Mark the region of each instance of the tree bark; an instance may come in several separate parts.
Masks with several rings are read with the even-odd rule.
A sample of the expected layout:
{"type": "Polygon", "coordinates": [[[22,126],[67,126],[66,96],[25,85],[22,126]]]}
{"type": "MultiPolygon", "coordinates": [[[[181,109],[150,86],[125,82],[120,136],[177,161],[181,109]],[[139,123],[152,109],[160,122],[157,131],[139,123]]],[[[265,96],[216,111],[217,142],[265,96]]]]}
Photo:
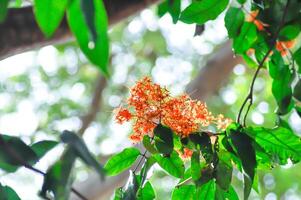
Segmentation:
{"type": "MultiPolygon", "coordinates": [[[[18,9],[9,9],[8,14],[6,21],[2,24],[0,24],[0,60],[10,56],[30,50],[42,47],[48,45],[56,44],[65,42],[73,39],[72,34],[71,35],[65,16],[53,37],[49,38],[45,38],[45,37],[40,30],[35,20],[33,11],[31,6],[18,9]]],[[[127,18],[132,15],[146,7],[159,1],[160,0],[103,0],[107,11],[109,21],[109,25],[113,25],[122,20],[127,18]]]]}

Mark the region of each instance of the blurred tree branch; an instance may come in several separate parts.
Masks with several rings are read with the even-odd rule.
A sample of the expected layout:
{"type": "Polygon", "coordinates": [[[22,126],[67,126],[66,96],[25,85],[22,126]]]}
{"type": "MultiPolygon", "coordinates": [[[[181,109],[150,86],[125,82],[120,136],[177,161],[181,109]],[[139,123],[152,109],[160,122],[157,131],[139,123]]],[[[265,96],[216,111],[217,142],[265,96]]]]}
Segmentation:
{"type": "MultiPolygon", "coordinates": [[[[45,37],[40,30],[35,20],[33,12],[32,7],[23,7],[25,8],[13,9],[9,9],[8,14],[6,21],[2,24],[0,24],[0,60],[10,56],[30,50],[42,47],[48,45],[62,43],[73,39],[72,35],[69,30],[66,18],[64,18],[60,26],[57,30],[53,37],[49,38],[45,38],[45,37]]],[[[109,20],[109,24],[111,25],[115,24],[120,21],[127,18],[148,6],[149,6],[159,1],[160,0],[104,0],[104,2],[107,12],[109,20]]]]}

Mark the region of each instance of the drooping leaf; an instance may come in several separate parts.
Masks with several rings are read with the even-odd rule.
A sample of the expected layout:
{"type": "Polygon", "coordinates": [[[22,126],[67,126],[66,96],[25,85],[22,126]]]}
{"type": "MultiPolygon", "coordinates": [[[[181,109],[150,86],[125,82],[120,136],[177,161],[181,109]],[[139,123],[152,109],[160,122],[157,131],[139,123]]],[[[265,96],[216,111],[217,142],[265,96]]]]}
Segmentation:
{"type": "Polygon", "coordinates": [[[137,200],[151,200],[155,199],[156,195],[155,196],[155,192],[150,182],[146,182],[146,183],[143,188],[139,189],[137,196],[137,200]]]}
{"type": "Polygon", "coordinates": [[[173,23],[177,23],[178,20],[180,15],[181,9],[181,0],[167,0],[168,7],[168,11],[172,17],[173,23]]]}
{"type": "Polygon", "coordinates": [[[65,10],[67,6],[68,2],[68,0],[59,0],[61,1],[53,0],[34,0],[34,12],[36,20],[40,28],[45,35],[47,37],[51,37],[60,24],[64,16],[65,10]]]}
{"type": "Polygon", "coordinates": [[[107,27],[108,25],[106,11],[102,1],[94,0],[95,12],[95,23],[97,35],[97,38],[95,42],[90,42],[90,32],[85,20],[85,18],[81,11],[80,0],[73,0],[67,10],[67,17],[70,28],[76,39],[80,47],[83,52],[91,62],[97,66],[104,74],[108,76],[109,72],[108,71],[109,45],[108,37],[107,32],[107,27]]]}
{"type": "Polygon", "coordinates": [[[130,175],[127,183],[124,189],[124,194],[122,200],[132,200],[136,199],[136,195],[138,191],[139,187],[139,183],[138,178],[132,171],[130,171],[130,175]]]}
{"type": "Polygon", "coordinates": [[[290,159],[295,162],[301,160],[301,143],[300,138],[296,135],[290,130],[283,127],[277,127],[273,129],[268,129],[261,127],[249,127],[246,129],[246,133],[251,137],[267,152],[271,154],[275,157],[279,158],[280,163],[283,164],[287,163],[287,160],[290,159]]]}
{"type": "Polygon", "coordinates": [[[205,133],[201,133],[203,132],[199,133],[191,134],[190,133],[189,138],[194,144],[200,148],[202,155],[207,162],[208,163],[212,161],[213,157],[213,153],[211,141],[209,136],[205,133]]]}
{"type": "Polygon", "coordinates": [[[197,180],[200,178],[201,174],[201,170],[202,168],[200,162],[200,152],[198,151],[194,151],[191,158],[191,175],[192,179],[196,181],[197,180]]]}
{"type": "Polygon", "coordinates": [[[92,37],[93,42],[96,42],[97,38],[97,34],[95,22],[95,11],[94,0],[81,0],[81,6],[82,12],[84,16],[86,23],[89,29],[90,33],[92,37]]]}
{"type": "Polygon", "coordinates": [[[293,57],[296,62],[298,66],[298,73],[301,74],[301,48],[299,48],[293,55],[293,57]]]}
{"type": "Polygon", "coordinates": [[[55,147],[58,143],[59,142],[47,140],[42,140],[44,141],[40,141],[31,145],[31,149],[36,153],[37,157],[41,158],[42,157],[49,151],[55,147]]]}
{"type": "Polygon", "coordinates": [[[11,187],[7,186],[2,186],[0,183],[0,200],[21,200],[21,199],[18,195],[11,187]]]}
{"type": "Polygon", "coordinates": [[[166,1],[164,1],[158,5],[158,8],[157,13],[159,17],[161,17],[165,15],[168,11],[168,2],[166,1]]]}
{"type": "Polygon", "coordinates": [[[244,173],[244,199],[247,199],[251,191],[255,174],[255,169],[257,165],[256,158],[255,150],[252,144],[252,138],[240,130],[240,129],[239,125],[238,128],[234,128],[230,127],[227,130],[227,134],[229,138],[230,142],[230,143],[241,161],[244,173]]]}
{"type": "Polygon", "coordinates": [[[299,80],[295,86],[294,89],[293,94],[294,98],[295,98],[299,101],[301,102],[301,80],[299,80]]]}
{"type": "Polygon", "coordinates": [[[60,160],[59,160],[52,166],[48,169],[45,176],[44,175],[44,180],[40,194],[40,196],[45,198],[46,197],[48,192],[49,192],[53,193],[54,197],[54,199],[58,200],[62,200],[69,199],[69,197],[71,189],[71,185],[72,183],[70,178],[72,170],[76,157],[76,156],[73,150],[69,148],[64,153],[60,160]]]}
{"type": "Polygon", "coordinates": [[[174,150],[170,155],[169,157],[164,157],[160,155],[154,155],[154,157],[155,159],[162,169],[163,169],[168,173],[173,176],[179,178],[183,177],[184,173],[184,166],[183,162],[179,156],[174,150]]]}
{"type": "Polygon", "coordinates": [[[8,172],[15,172],[18,168],[19,167],[25,165],[23,164],[35,163],[39,158],[36,154],[28,145],[23,142],[20,138],[6,135],[0,135],[0,168],[8,172]]]}
{"type": "Polygon", "coordinates": [[[240,29],[244,22],[244,18],[245,18],[243,11],[239,8],[234,7],[230,7],[227,12],[225,18],[225,25],[227,29],[229,38],[233,38],[237,36],[239,33],[240,29]]]}
{"type": "Polygon", "coordinates": [[[171,129],[160,124],[156,126],[156,127],[154,130],[154,137],[155,145],[158,151],[163,154],[170,154],[173,150],[174,146],[173,139],[173,133],[171,129]]]}
{"type": "Polygon", "coordinates": [[[9,1],[10,0],[1,0],[0,3],[0,23],[1,23],[5,20],[7,13],[8,7],[7,9],[9,1]]]}
{"type": "Polygon", "coordinates": [[[140,154],[140,152],[138,149],[134,148],[126,148],[121,152],[111,157],[107,162],[104,167],[105,170],[108,176],[114,176],[120,173],[128,168],[135,162],[137,158],[140,154]]]}
{"type": "Polygon", "coordinates": [[[183,11],[182,12],[180,16],[180,20],[186,23],[196,23],[201,25],[210,20],[214,20],[215,19],[224,11],[227,6],[229,2],[229,0],[204,0],[200,1],[194,1],[183,11]]]}
{"type": "Polygon", "coordinates": [[[216,184],[215,183],[213,179],[203,185],[199,188],[198,188],[196,193],[197,197],[196,199],[209,200],[215,199],[216,184]]]}
{"type": "Polygon", "coordinates": [[[216,169],[216,175],[215,173],[216,182],[222,190],[228,191],[231,184],[233,167],[232,166],[231,160],[231,156],[230,154],[226,152],[221,152],[223,153],[219,153],[219,160],[216,169]]]}
{"type": "Polygon", "coordinates": [[[193,185],[184,185],[182,186],[181,186],[177,188],[177,187],[173,190],[172,195],[172,200],[192,200],[196,199],[196,187],[193,185]]]}
{"type": "Polygon", "coordinates": [[[234,41],[233,46],[235,53],[241,54],[250,49],[254,42],[256,41],[257,37],[257,30],[256,26],[252,23],[248,22],[244,22],[241,28],[241,30],[238,36],[239,37],[234,38],[234,41]]]}
{"type": "Polygon", "coordinates": [[[71,149],[75,152],[76,156],[80,158],[85,164],[91,167],[103,178],[104,174],[104,170],[101,164],[98,162],[96,160],[89,150],[84,142],[79,136],[72,132],[68,131],[64,131],[61,136],[61,140],[65,143],[68,144],[71,149]]]}

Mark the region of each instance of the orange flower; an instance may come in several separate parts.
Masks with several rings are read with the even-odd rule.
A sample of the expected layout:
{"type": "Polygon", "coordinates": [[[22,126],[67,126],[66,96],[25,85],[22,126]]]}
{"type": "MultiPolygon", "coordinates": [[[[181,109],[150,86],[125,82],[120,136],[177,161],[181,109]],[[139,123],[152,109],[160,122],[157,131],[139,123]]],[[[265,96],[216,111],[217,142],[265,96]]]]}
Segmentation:
{"type": "Polygon", "coordinates": [[[221,114],[219,114],[216,118],[215,120],[217,127],[219,130],[224,130],[222,131],[226,130],[226,128],[234,121],[230,120],[232,119],[226,118],[221,114]]]}
{"type": "MultiPolygon", "coordinates": [[[[122,108],[117,109],[116,120],[120,124],[131,119],[135,119],[133,126],[133,133],[129,138],[134,142],[138,142],[142,140],[144,135],[152,136],[154,128],[160,123],[164,124],[173,130],[177,134],[182,137],[186,137],[190,134],[199,130],[200,128],[209,126],[211,123],[217,121],[208,110],[206,104],[199,101],[193,100],[186,94],[176,97],[171,97],[167,89],[161,87],[157,84],[152,83],[151,78],[146,77],[137,82],[135,86],[130,91],[130,96],[127,101],[128,106],[133,110],[133,114],[126,109],[121,107],[122,108]]],[[[217,119],[220,127],[224,127],[226,123],[221,117],[217,119]]]]}
{"type": "Polygon", "coordinates": [[[251,12],[247,18],[246,20],[247,22],[251,22],[254,23],[259,31],[264,31],[266,26],[267,28],[269,25],[264,23],[257,19],[255,18],[258,16],[259,12],[259,10],[253,10],[255,11],[251,11],[251,12]]]}
{"type": "Polygon", "coordinates": [[[117,123],[121,124],[125,122],[130,120],[132,118],[132,114],[125,108],[120,107],[114,112],[116,112],[116,116],[115,119],[117,122],[117,123]]]}
{"type": "Polygon", "coordinates": [[[277,41],[276,44],[276,49],[280,52],[282,56],[284,56],[288,55],[289,51],[289,49],[293,48],[295,44],[295,40],[290,40],[292,41],[277,41]]]}
{"type": "Polygon", "coordinates": [[[178,152],[181,159],[183,160],[187,160],[191,158],[193,153],[193,151],[187,148],[184,148],[182,153],[182,151],[176,151],[178,152]]]}

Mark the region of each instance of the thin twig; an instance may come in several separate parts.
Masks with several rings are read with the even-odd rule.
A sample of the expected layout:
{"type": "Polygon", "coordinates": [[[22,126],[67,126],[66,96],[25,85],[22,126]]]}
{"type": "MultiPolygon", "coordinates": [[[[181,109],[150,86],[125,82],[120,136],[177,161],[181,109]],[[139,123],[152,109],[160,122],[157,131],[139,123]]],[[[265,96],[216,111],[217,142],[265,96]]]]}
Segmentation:
{"type": "Polygon", "coordinates": [[[273,36],[272,44],[268,51],[265,55],[264,57],[259,64],[257,69],[254,75],[251,83],[249,92],[242,105],[239,111],[237,119],[237,123],[240,123],[240,119],[243,111],[245,107],[249,100],[249,104],[243,120],[243,126],[247,125],[246,124],[246,119],[250,109],[253,104],[253,99],[254,85],[260,70],[263,67],[264,63],[270,54],[273,50],[279,34],[281,29],[285,22],[285,18],[287,14],[288,10],[288,5],[289,7],[290,0],[287,0],[287,4],[286,4],[285,8],[280,25],[274,37],[273,36]]]}

